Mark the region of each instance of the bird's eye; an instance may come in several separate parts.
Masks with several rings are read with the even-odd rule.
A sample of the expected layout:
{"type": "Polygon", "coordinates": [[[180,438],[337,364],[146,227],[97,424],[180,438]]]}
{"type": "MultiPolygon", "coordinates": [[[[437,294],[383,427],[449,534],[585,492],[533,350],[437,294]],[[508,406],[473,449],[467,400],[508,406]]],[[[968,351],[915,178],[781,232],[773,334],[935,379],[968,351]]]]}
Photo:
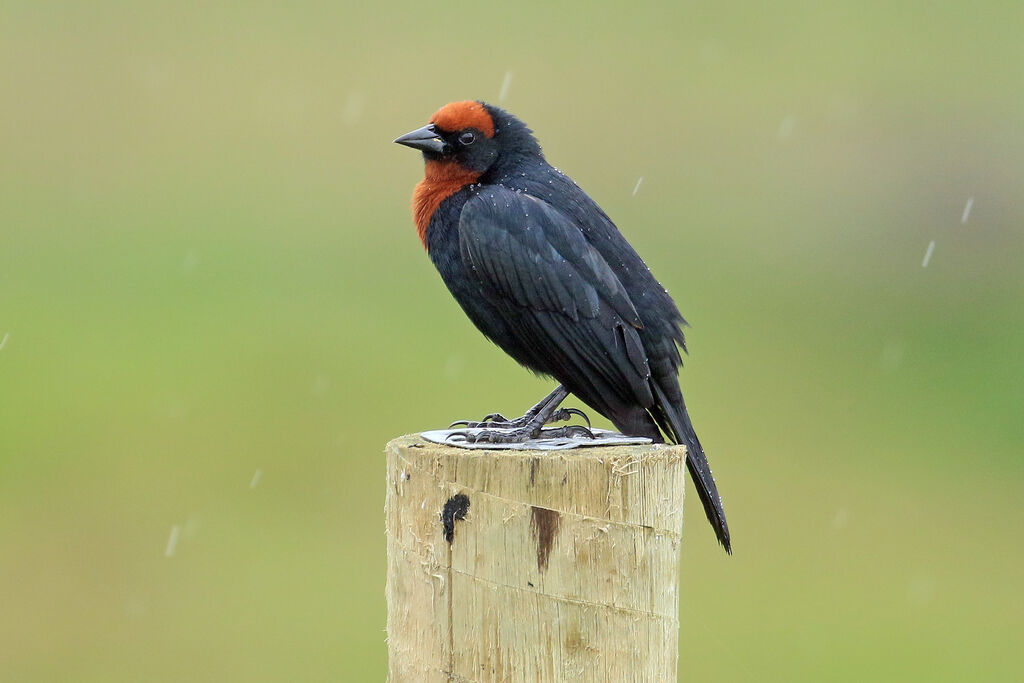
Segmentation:
{"type": "Polygon", "coordinates": [[[463,145],[471,145],[475,141],[475,137],[474,133],[468,131],[463,133],[459,137],[459,142],[463,145]]]}

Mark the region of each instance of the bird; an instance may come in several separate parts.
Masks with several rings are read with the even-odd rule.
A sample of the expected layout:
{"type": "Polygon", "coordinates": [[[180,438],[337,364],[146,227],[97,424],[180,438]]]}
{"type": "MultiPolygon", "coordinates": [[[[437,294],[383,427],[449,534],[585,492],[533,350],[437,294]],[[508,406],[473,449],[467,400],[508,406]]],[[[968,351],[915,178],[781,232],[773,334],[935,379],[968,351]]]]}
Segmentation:
{"type": "MultiPolygon", "coordinates": [[[[560,385],[520,418],[509,420],[496,412],[469,426],[503,428],[474,433],[473,440],[534,439],[546,424],[580,412],[560,407],[570,392],[613,423],[622,434],[685,444],[687,466],[708,520],[725,552],[732,553],[730,533],[717,485],[685,405],[678,378],[685,342],[683,327],[687,325],[675,302],[608,216],[570,177],[548,163],[532,130],[513,114],[483,101],[471,100],[448,103],[431,116],[429,123],[393,141],[421,152],[425,163],[424,179],[415,186],[412,202],[413,221],[420,240],[449,291],[475,326],[513,359],[535,373],[553,378],[560,385]]],[[[563,433],[590,433],[585,427],[562,427],[563,433]]]]}

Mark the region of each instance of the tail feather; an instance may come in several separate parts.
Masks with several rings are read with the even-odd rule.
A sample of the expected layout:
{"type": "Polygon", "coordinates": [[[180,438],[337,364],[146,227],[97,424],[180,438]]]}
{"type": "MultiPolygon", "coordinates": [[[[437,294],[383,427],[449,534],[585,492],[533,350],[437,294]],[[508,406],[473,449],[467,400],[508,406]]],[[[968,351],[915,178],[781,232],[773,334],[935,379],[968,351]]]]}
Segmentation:
{"type": "Polygon", "coordinates": [[[656,381],[651,381],[657,401],[654,414],[661,427],[670,435],[675,442],[687,445],[687,466],[706,515],[714,530],[719,541],[728,553],[732,554],[730,534],[720,495],[706,457],[691,422],[681,395],[675,405],[670,401],[656,381]]]}

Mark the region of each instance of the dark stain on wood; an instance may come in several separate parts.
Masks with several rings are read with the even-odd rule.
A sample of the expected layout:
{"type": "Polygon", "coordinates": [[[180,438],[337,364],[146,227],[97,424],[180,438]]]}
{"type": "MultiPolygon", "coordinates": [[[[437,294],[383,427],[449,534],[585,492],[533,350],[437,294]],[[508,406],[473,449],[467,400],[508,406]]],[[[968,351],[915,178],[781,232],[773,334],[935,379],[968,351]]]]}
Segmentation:
{"type": "Polygon", "coordinates": [[[536,469],[537,469],[539,462],[539,457],[532,457],[530,463],[530,479],[529,477],[530,486],[534,486],[535,484],[536,469]]]}
{"type": "Polygon", "coordinates": [[[542,572],[547,568],[549,557],[560,522],[560,515],[557,511],[539,507],[531,506],[531,534],[537,541],[537,562],[538,570],[542,572]]]}
{"type": "Polygon", "coordinates": [[[458,520],[464,520],[470,505],[470,502],[467,496],[463,494],[456,494],[447,500],[440,515],[445,539],[449,544],[453,543],[455,522],[458,520]]]}

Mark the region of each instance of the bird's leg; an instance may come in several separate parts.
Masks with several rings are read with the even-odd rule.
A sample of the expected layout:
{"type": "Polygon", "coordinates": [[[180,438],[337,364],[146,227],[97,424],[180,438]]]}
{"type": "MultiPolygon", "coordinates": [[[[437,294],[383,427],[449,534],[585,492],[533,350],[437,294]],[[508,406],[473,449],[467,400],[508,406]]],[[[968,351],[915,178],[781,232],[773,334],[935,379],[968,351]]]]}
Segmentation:
{"type": "Polygon", "coordinates": [[[589,428],[590,421],[582,411],[574,408],[559,408],[560,404],[568,395],[569,391],[560,385],[556,389],[529,410],[523,417],[512,420],[508,420],[497,414],[488,415],[482,422],[457,422],[452,425],[464,424],[469,428],[486,428],[476,434],[465,431],[452,432],[448,438],[460,436],[467,441],[497,443],[508,443],[532,440],[539,437],[544,426],[552,422],[570,419],[571,415],[578,415],[587,421],[588,428],[576,425],[549,430],[543,436],[550,437],[585,436],[594,437],[589,428]]]}

